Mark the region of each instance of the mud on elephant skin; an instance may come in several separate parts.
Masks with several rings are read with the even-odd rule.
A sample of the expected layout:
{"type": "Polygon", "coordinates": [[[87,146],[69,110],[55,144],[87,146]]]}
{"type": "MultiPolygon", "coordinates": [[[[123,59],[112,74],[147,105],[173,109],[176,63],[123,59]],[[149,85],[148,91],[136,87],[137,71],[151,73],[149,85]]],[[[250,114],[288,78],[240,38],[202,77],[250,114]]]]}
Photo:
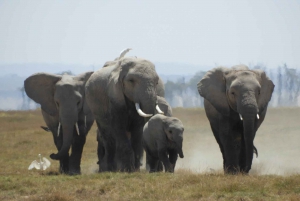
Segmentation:
{"type": "Polygon", "coordinates": [[[230,68],[219,67],[208,71],[203,78],[197,85],[199,93],[204,99],[204,103],[206,114],[210,122],[211,128],[222,153],[223,159],[223,166],[225,173],[230,173],[234,174],[239,172],[248,173],[251,168],[253,157],[253,153],[256,149],[253,144],[254,139],[257,131],[264,119],[267,111],[268,102],[270,101],[274,88],[274,84],[266,75],[264,71],[260,70],[249,70],[247,66],[241,65],[230,68]]]}
{"type": "Polygon", "coordinates": [[[155,113],[157,100],[157,91],[156,89],[159,79],[154,66],[150,61],[144,59],[131,57],[129,58],[123,58],[95,72],[90,78],[86,86],[86,90],[87,102],[93,113],[99,130],[103,139],[103,145],[105,149],[104,163],[107,167],[103,167],[103,171],[128,171],[139,170],[140,166],[140,159],[143,153],[142,142],[142,132],[143,126],[148,119],[155,113]],[[128,139],[126,133],[131,132],[131,140],[128,139]]]}
{"type": "Polygon", "coordinates": [[[60,161],[60,167],[59,169],[61,173],[72,174],[81,174],[80,165],[83,148],[86,140],[86,136],[92,125],[94,120],[93,116],[87,105],[85,98],[85,84],[93,72],[87,72],[77,76],[63,75],[57,75],[45,73],[40,73],[34,74],[26,79],[24,83],[26,94],[37,103],[41,104],[41,108],[43,117],[48,129],[52,132],[55,145],[59,153],[49,155],[52,159],[60,161]],[[72,147],[71,155],[69,157],[69,149],[72,147]]]}
{"type": "Polygon", "coordinates": [[[143,131],[143,145],[146,153],[147,161],[150,167],[150,172],[155,172],[159,171],[160,160],[162,162],[165,168],[165,172],[174,172],[175,167],[178,156],[182,159],[184,157],[182,149],[184,127],[182,123],[178,118],[173,117],[169,117],[159,114],[155,114],[145,125],[143,131]]]}

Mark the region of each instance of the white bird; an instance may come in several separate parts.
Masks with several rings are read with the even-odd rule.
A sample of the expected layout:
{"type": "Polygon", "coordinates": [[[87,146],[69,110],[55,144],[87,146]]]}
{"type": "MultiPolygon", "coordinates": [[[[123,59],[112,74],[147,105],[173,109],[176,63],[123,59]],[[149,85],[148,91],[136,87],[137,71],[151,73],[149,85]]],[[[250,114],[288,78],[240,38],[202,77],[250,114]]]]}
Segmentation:
{"type": "Polygon", "coordinates": [[[133,49],[129,48],[128,48],[123,50],[122,50],[120,54],[119,59],[123,58],[127,52],[128,52],[133,49]]]}
{"type": "Polygon", "coordinates": [[[39,156],[39,162],[36,160],[33,161],[28,168],[28,170],[30,170],[34,168],[40,170],[46,170],[49,166],[50,168],[51,163],[48,159],[44,157],[42,158],[41,154],[37,155],[39,156]]]}

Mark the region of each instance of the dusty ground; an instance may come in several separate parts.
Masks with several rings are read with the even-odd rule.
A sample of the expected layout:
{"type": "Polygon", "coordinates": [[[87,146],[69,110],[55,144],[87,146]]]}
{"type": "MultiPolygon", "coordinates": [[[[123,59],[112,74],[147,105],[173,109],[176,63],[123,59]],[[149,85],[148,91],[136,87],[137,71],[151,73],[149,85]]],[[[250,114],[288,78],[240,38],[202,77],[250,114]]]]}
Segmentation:
{"type": "MultiPolygon", "coordinates": [[[[251,174],[276,174],[280,175],[300,173],[300,108],[270,108],[264,122],[257,132],[254,143],[258,150],[259,154],[259,158],[254,158],[251,174]]],[[[183,122],[186,128],[184,135],[184,145],[185,157],[183,160],[179,160],[178,167],[188,169],[199,172],[206,172],[212,169],[217,170],[222,170],[222,157],[216,142],[209,126],[209,123],[204,113],[203,109],[178,109],[180,108],[174,110],[174,115],[179,117],[183,122]]]]}
{"type": "Polygon", "coordinates": [[[22,111],[0,112],[0,200],[134,200],[263,200],[300,200],[300,162],[299,158],[300,150],[300,127],[299,120],[300,108],[270,108],[264,121],[255,138],[255,144],[259,152],[259,157],[253,161],[253,166],[249,176],[224,176],[222,172],[222,163],[221,154],[213,136],[203,109],[191,109],[175,108],[172,114],[182,120],[185,127],[184,140],[184,160],[179,158],[175,174],[167,174],[163,173],[153,174],[145,173],[144,166],[140,173],[111,173],[97,174],[96,131],[95,124],[88,136],[82,159],[82,175],[73,177],[57,174],[58,162],[51,160],[52,166],[44,172],[35,170],[29,171],[28,167],[31,162],[36,159],[39,153],[47,157],[56,151],[51,134],[42,130],[39,126],[44,125],[40,111],[22,111]]]}

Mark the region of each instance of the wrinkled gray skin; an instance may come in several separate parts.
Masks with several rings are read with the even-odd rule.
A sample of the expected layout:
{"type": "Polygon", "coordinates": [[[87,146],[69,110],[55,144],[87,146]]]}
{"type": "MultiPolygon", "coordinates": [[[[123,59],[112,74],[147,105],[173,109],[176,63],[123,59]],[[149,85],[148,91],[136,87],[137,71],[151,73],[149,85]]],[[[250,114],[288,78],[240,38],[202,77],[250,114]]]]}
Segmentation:
{"type": "Polygon", "coordinates": [[[226,68],[216,68],[209,71],[198,84],[198,90],[200,95],[205,98],[204,103],[206,114],[210,122],[211,128],[222,153],[223,159],[223,165],[225,173],[235,174],[239,172],[248,173],[251,168],[253,156],[253,151],[257,151],[253,144],[254,139],[256,132],[263,121],[267,111],[268,102],[270,101],[274,86],[273,82],[267,77],[264,71],[260,70],[249,70],[247,66],[236,66],[230,69],[226,68]],[[240,114],[243,120],[242,121],[239,115],[240,114]],[[259,120],[257,117],[259,114],[259,120]]]}
{"type": "Polygon", "coordinates": [[[42,114],[47,127],[42,128],[47,128],[52,132],[55,145],[59,153],[49,155],[52,159],[60,161],[60,167],[59,169],[61,173],[72,174],[81,174],[80,165],[83,148],[86,140],[86,136],[92,125],[94,120],[93,116],[87,105],[85,98],[85,84],[93,72],[87,72],[76,76],[64,75],[63,76],[45,73],[37,73],[27,78],[24,83],[25,90],[28,96],[36,102],[41,104],[42,114]],[[58,131],[59,121],[61,125],[59,135],[58,137],[58,131]],[[75,124],[78,124],[79,131],[79,135],[78,135],[75,124]],[[69,156],[69,148],[72,147],[71,155],[69,156]]]}
{"type": "Polygon", "coordinates": [[[139,170],[140,166],[140,159],[143,153],[142,142],[142,131],[144,123],[149,119],[139,116],[135,108],[135,103],[139,103],[143,112],[147,114],[154,114],[157,101],[157,91],[156,89],[159,79],[154,66],[150,61],[138,58],[123,58],[95,72],[90,78],[86,86],[86,95],[88,104],[95,117],[99,131],[100,131],[105,149],[105,154],[103,158],[100,162],[101,169],[104,171],[128,171],[139,170]],[[130,141],[127,136],[127,132],[131,133],[130,141]]]}
{"type": "Polygon", "coordinates": [[[154,115],[156,116],[151,117],[149,121],[145,124],[143,132],[143,145],[146,152],[147,161],[150,167],[150,173],[159,171],[159,164],[161,160],[165,168],[165,172],[174,172],[175,167],[178,155],[182,158],[184,157],[182,149],[183,135],[184,128],[182,122],[178,119],[173,117],[169,117],[159,114],[154,115]]]}
{"type": "MultiPolygon", "coordinates": [[[[97,128],[97,133],[98,149],[97,154],[98,152],[98,160],[97,164],[99,164],[99,172],[103,172],[103,168],[100,168],[106,165],[104,160],[105,152],[105,148],[103,142],[102,136],[98,129],[97,128]]],[[[157,103],[162,111],[163,111],[165,116],[167,116],[171,117],[172,115],[172,109],[168,102],[163,97],[157,96],[157,103]]],[[[131,134],[132,133],[128,132],[126,134],[129,140],[131,139],[131,134]]],[[[161,163],[159,166],[159,170],[162,171],[163,169],[163,167],[161,163]]],[[[142,157],[140,160],[140,164],[142,164],[142,157]]],[[[156,113],[154,114],[157,114],[157,110],[156,113]]],[[[148,164],[148,162],[145,163],[148,164]]],[[[148,167],[147,164],[146,167],[148,167]]],[[[147,157],[146,160],[147,162],[147,157]]]]}

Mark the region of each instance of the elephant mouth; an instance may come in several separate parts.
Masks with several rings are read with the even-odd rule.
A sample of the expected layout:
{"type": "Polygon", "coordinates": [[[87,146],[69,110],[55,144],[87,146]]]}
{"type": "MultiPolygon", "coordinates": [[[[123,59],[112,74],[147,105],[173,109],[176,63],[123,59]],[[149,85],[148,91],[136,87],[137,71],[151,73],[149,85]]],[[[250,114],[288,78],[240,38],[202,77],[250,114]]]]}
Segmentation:
{"type": "MultiPolygon", "coordinates": [[[[243,118],[241,114],[239,112],[239,117],[242,122],[243,120],[243,118]]],[[[259,114],[256,115],[257,120],[261,119],[260,118],[259,114]]]]}
{"type": "MultiPolygon", "coordinates": [[[[59,122],[57,133],[57,137],[59,137],[60,133],[60,131],[61,123],[59,122]]],[[[78,135],[80,135],[78,124],[76,121],[75,127],[78,135]]]]}
{"type": "Polygon", "coordinates": [[[135,103],[135,107],[137,111],[138,114],[143,117],[150,117],[154,115],[152,114],[147,114],[142,111],[140,107],[140,104],[139,103],[135,103]]]}
{"type": "MultiPolygon", "coordinates": [[[[135,107],[138,114],[143,117],[150,117],[154,115],[152,114],[148,114],[144,113],[140,107],[140,104],[139,103],[135,103],[135,107]]],[[[158,113],[160,114],[164,114],[164,112],[160,109],[158,105],[155,106],[157,107],[155,107],[158,113]]]]}

